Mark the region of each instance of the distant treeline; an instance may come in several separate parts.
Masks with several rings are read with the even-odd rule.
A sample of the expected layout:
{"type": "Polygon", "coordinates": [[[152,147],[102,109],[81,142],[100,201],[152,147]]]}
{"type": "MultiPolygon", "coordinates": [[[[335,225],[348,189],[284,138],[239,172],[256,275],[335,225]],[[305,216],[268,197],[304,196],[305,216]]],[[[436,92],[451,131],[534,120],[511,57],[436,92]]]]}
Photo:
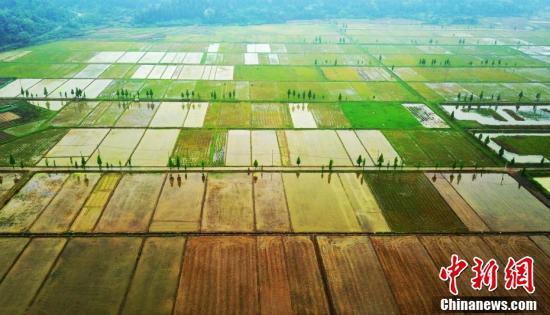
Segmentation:
{"type": "Polygon", "coordinates": [[[18,45],[25,45],[38,40],[72,36],[79,34],[89,28],[117,25],[135,26],[193,24],[249,24],[282,22],[290,20],[338,18],[378,18],[382,17],[403,18],[415,18],[433,22],[456,23],[475,23],[478,17],[523,16],[549,11],[549,0],[510,1],[512,0],[407,0],[239,0],[48,0],[0,0],[0,48],[18,45]]]}

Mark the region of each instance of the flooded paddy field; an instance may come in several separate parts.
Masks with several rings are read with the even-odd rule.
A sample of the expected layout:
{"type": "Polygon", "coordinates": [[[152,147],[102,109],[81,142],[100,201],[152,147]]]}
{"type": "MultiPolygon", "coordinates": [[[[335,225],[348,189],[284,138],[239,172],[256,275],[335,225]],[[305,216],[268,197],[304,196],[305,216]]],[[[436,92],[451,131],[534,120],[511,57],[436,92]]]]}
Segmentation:
{"type": "Polygon", "coordinates": [[[456,232],[479,231],[535,232],[549,230],[548,220],[541,220],[547,213],[547,205],[508,174],[490,173],[432,173],[412,172],[371,172],[364,173],[312,172],[254,173],[122,173],[74,173],[70,174],[36,173],[16,192],[6,190],[7,202],[0,212],[0,232],[25,231],[51,233],[63,233],[69,231],[88,231],[126,233],[163,231],[238,232],[271,231],[299,232],[456,232]],[[18,211],[21,207],[26,208],[24,212],[18,211]]]}

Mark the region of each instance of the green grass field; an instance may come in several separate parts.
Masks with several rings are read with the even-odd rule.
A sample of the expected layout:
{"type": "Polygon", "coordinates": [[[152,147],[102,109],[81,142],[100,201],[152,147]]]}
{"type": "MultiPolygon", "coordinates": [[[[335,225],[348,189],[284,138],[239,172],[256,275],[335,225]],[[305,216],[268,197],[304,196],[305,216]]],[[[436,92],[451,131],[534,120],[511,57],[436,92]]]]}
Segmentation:
{"type": "Polygon", "coordinates": [[[434,131],[430,130],[406,131],[390,131],[384,131],[385,135],[393,146],[408,166],[424,166],[437,165],[449,167],[456,163],[457,168],[462,164],[465,166],[490,166],[497,163],[460,133],[455,131],[434,131]]]}
{"type": "Polygon", "coordinates": [[[421,173],[407,173],[405,174],[366,174],[367,181],[383,211],[383,214],[391,230],[397,232],[428,232],[439,231],[454,232],[467,231],[464,225],[431,184],[425,175],[421,173]]]}
{"type": "Polygon", "coordinates": [[[550,158],[550,136],[503,136],[492,138],[492,140],[498,144],[506,150],[520,155],[542,155],[546,157],[546,158],[550,158]]]}
{"type": "Polygon", "coordinates": [[[422,128],[421,124],[416,119],[408,110],[399,103],[389,102],[361,102],[357,103],[341,103],[342,110],[345,116],[350,121],[352,128],[371,129],[403,129],[422,128]]]}

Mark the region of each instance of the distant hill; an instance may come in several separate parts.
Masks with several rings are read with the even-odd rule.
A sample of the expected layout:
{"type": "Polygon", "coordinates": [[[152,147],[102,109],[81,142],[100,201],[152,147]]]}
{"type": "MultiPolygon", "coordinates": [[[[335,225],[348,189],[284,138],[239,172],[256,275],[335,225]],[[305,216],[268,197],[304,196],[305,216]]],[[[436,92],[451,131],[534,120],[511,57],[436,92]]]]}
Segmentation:
{"type": "Polygon", "coordinates": [[[457,23],[473,23],[482,17],[519,16],[529,16],[549,11],[550,1],[544,0],[515,1],[511,0],[407,0],[355,0],[213,0],[103,0],[99,1],[81,0],[1,0],[0,5],[0,48],[5,48],[24,45],[41,40],[73,36],[82,33],[85,29],[117,25],[134,26],[194,24],[245,24],[272,23],[303,19],[348,18],[377,18],[384,17],[421,19],[434,22],[457,23]]]}

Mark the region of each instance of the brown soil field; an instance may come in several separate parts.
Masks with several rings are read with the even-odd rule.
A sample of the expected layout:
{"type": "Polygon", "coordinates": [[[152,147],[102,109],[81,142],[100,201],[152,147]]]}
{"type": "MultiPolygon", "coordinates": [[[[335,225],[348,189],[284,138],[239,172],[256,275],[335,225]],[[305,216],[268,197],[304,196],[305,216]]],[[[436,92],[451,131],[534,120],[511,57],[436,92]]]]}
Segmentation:
{"type": "Polygon", "coordinates": [[[75,238],[70,240],[33,303],[28,310],[28,314],[117,314],[128,286],[142,242],[141,238],[101,238],[75,238]]]}
{"type": "Polygon", "coordinates": [[[101,232],[147,232],[149,227],[150,220],[153,214],[164,180],[165,176],[160,174],[126,174],[121,180],[118,186],[106,207],[96,227],[96,231],[101,232]]]}
{"type": "Polygon", "coordinates": [[[361,236],[351,237],[317,237],[323,264],[327,274],[327,279],[336,312],[340,314],[349,314],[353,313],[364,314],[399,314],[398,308],[379,262],[369,239],[361,236]]]}
{"type": "Polygon", "coordinates": [[[184,174],[186,175],[176,174],[169,174],[166,178],[150,228],[150,232],[173,232],[196,231],[200,230],[202,202],[204,194],[205,186],[202,179],[202,175],[198,173],[184,174]]]}
{"type": "Polygon", "coordinates": [[[260,302],[262,314],[288,314],[292,313],[292,300],[289,279],[289,273],[286,262],[285,248],[283,241],[283,237],[277,236],[257,237],[258,273],[259,278],[258,287],[260,294],[260,302]]]}
{"type": "MultiPolygon", "coordinates": [[[[534,260],[534,282],[536,290],[533,295],[538,301],[542,313],[548,314],[550,311],[550,274],[546,271],[550,270],[550,257],[543,252],[539,247],[528,238],[521,236],[485,236],[483,239],[500,260],[505,264],[510,256],[517,260],[530,255],[534,260]]],[[[519,294],[525,293],[522,287],[512,292],[519,294]]]]}
{"type": "Polygon", "coordinates": [[[270,231],[289,232],[291,231],[284,187],[281,174],[277,173],[267,173],[265,174],[256,174],[254,181],[254,208],[256,216],[256,229],[259,231],[270,231]]]}
{"type": "Polygon", "coordinates": [[[212,173],[208,176],[207,189],[203,209],[202,225],[201,230],[209,232],[214,231],[254,231],[254,216],[252,194],[252,180],[250,176],[246,174],[220,174],[212,173]]]}
{"type": "Polygon", "coordinates": [[[256,240],[252,237],[198,237],[188,239],[185,251],[181,276],[174,314],[255,314],[259,313],[257,271],[256,240]]]}
{"type": "MultiPolygon", "coordinates": [[[[436,268],[433,272],[434,276],[439,272],[439,268],[449,265],[452,254],[456,254],[461,258],[467,260],[470,265],[472,257],[469,257],[470,253],[466,256],[459,246],[454,241],[452,237],[448,236],[420,236],[419,238],[423,245],[426,249],[434,262],[436,268]]],[[[494,296],[496,295],[484,290],[482,291],[477,291],[472,289],[470,281],[470,274],[471,270],[465,270],[462,276],[458,278],[457,287],[461,296],[494,296]]]]}
{"type": "Polygon", "coordinates": [[[40,215],[30,229],[31,232],[47,232],[51,233],[62,232],[68,230],[75,217],[78,213],[90,194],[100,177],[100,173],[88,173],[84,174],[76,173],[72,173],[69,177],[57,195],[40,215]]]}
{"type": "Polygon", "coordinates": [[[143,249],[139,258],[139,262],[136,268],[123,308],[122,314],[171,314],[175,300],[178,287],[180,270],[182,262],[185,238],[179,237],[172,238],[149,238],[144,241],[143,249]]]}
{"type": "Polygon", "coordinates": [[[549,256],[550,256],[550,238],[546,235],[534,235],[529,238],[545,253],[549,256]]]}
{"type": "Polygon", "coordinates": [[[442,296],[449,296],[448,284],[436,278],[440,268],[449,265],[451,254],[457,254],[471,265],[475,256],[486,260],[494,257],[499,265],[499,287],[494,292],[472,290],[469,282],[474,273],[468,267],[458,280],[460,296],[529,297],[522,287],[508,292],[503,285],[503,273],[508,257],[520,258],[528,255],[535,259],[535,294],[531,296],[537,299],[542,313],[549,313],[550,259],[541,245],[549,242],[548,235],[457,235],[359,236],[332,235],[292,236],[275,235],[183,236],[134,237],[130,236],[58,237],[0,237],[0,314],[133,314],[138,313],[173,314],[225,313],[248,314],[347,314],[351,313],[366,314],[394,313],[409,314],[429,314],[437,311],[435,302],[442,296]]]}
{"type": "Polygon", "coordinates": [[[371,240],[394,295],[397,304],[401,312],[407,314],[428,314],[433,313],[435,305],[433,301],[441,296],[448,294],[448,292],[445,288],[445,283],[441,282],[432,272],[437,268],[428,254],[418,239],[413,236],[406,236],[397,238],[377,237],[372,237],[371,240]]]}
{"type": "Polygon", "coordinates": [[[299,237],[289,237],[283,239],[286,258],[286,265],[288,272],[288,277],[290,285],[293,309],[295,314],[329,314],[329,304],[324,287],[320,269],[314,248],[314,244],[310,238],[301,236],[299,237]]]}
{"type": "MultiPolygon", "coordinates": [[[[492,258],[496,259],[500,266],[505,266],[506,262],[502,262],[491,249],[486,242],[484,242],[482,238],[478,236],[455,236],[452,238],[454,243],[459,249],[463,256],[462,258],[472,263],[474,257],[478,257],[485,261],[485,262],[492,258]]],[[[496,296],[512,296],[511,292],[504,289],[503,285],[499,285],[496,290],[488,295],[496,296]]],[[[464,271],[462,276],[470,280],[474,275],[474,273],[470,268],[464,271]]],[[[448,266],[450,262],[450,255],[445,265],[448,266]]],[[[485,292],[484,295],[487,295],[485,292]]]]}

